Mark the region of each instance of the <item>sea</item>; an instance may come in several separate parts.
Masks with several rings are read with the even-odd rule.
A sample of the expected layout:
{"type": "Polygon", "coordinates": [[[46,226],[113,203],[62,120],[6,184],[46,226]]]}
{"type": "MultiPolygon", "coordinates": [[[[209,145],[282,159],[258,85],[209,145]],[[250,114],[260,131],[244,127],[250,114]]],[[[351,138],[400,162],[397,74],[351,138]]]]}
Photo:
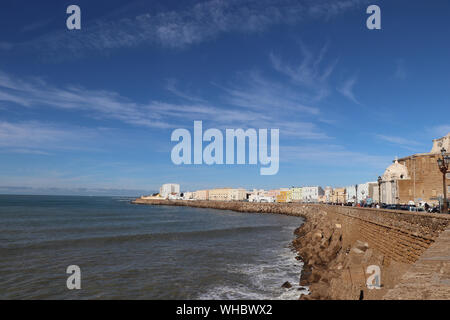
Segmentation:
{"type": "Polygon", "coordinates": [[[281,215],[243,213],[221,210],[181,207],[135,205],[130,203],[131,198],[119,197],[37,196],[0,195],[0,299],[247,299],[298,299],[301,294],[307,293],[307,289],[298,285],[303,262],[295,259],[296,255],[291,246],[294,230],[304,222],[301,218],[281,215]],[[79,266],[81,289],[68,289],[66,280],[73,275],[66,270],[72,265],[79,266]],[[283,288],[282,284],[287,281],[292,284],[292,288],[283,288]]]}

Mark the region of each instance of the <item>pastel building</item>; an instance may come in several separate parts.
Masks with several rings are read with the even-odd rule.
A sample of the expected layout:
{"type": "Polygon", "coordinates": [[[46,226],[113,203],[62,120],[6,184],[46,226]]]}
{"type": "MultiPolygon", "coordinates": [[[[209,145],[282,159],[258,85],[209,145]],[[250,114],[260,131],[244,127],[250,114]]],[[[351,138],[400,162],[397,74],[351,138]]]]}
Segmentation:
{"type": "Polygon", "coordinates": [[[291,202],[292,202],[292,191],[289,189],[282,188],[279,193],[276,197],[276,201],[280,203],[291,202]]]}
{"type": "Polygon", "coordinates": [[[327,203],[332,202],[333,190],[333,188],[329,186],[327,186],[324,191],[325,198],[327,203]]]}
{"type": "Polygon", "coordinates": [[[234,201],[242,201],[247,199],[247,195],[248,193],[246,189],[239,188],[241,189],[231,189],[229,192],[229,200],[234,201]]]}
{"type": "Polygon", "coordinates": [[[213,189],[209,190],[209,200],[212,201],[229,201],[230,199],[230,194],[231,188],[215,188],[217,189],[213,189]]]}
{"type": "Polygon", "coordinates": [[[311,187],[303,187],[302,190],[302,198],[303,202],[318,202],[320,196],[324,195],[324,191],[322,187],[318,186],[313,186],[311,187]]]}
{"type": "Polygon", "coordinates": [[[289,190],[291,190],[292,200],[294,202],[301,202],[303,200],[302,195],[302,188],[300,187],[293,187],[289,190]]]}
{"type": "Polygon", "coordinates": [[[340,204],[345,203],[346,199],[346,188],[334,188],[333,191],[331,202],[340,204]]]}
{"type": "Polygon", "coordinates": [[[318,201],[320,203],[325,203],[329,202],[327,200],[327,198],[325,194],[321,196],[319,196],[318,201]]]}
{"type": "Polygon", "coordinates": [[[209,200],[209,190],[198,190],[194,192],[193,193],[193,199],[196,200],[209,200]]]}
{"type": "Polygon", "coordinates": [[[272,189],[274,190],[270,190],[266,192],[266,196],[271,197],[275,199],[276,199],[279,194],[280,194],[280,190],[278,189],[272,189]]]}

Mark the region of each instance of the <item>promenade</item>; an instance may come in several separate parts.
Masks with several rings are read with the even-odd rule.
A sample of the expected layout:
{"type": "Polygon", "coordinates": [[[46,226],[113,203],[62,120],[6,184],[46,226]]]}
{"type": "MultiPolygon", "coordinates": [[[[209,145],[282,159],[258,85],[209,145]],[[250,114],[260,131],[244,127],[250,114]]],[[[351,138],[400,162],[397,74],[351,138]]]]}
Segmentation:
{"type": "Polygon", "coordinates": [[[383,299],[406,299],[429,300],[450,300],[450,226],[444,231],[442,232],[436,240],[409,269],[401,278],[398,284],[385,295],[383,299]]]}

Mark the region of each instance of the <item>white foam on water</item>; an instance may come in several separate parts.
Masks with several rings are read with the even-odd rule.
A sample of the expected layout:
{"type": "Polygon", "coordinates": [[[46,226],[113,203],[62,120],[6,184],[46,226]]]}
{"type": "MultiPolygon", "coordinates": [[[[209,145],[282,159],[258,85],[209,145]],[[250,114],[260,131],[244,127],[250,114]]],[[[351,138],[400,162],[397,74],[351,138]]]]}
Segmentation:
{"type": "Polygon", "coordinates": [[[296,255],[292,249],[287,248],[280,249],[268,249],[264,256],[271,256],[276,258],[271,261],[263,261],[253,264],[235,264],[227,265],[226,272],[232,274],[243,275],[247,286],[241,283],[231,284],[229,283],[213,287],[204,292],[199,295],[198,299],[208,299],[241,300],[245,299],[252,300],[295,300],[299,298],[301,294],[309,294],[308,288],[299,286],[299,282],[303,263],[295,259],[296,255]],[[288,280],[292,286],[291,288],[281,288],[282,284],[288,280]]]}

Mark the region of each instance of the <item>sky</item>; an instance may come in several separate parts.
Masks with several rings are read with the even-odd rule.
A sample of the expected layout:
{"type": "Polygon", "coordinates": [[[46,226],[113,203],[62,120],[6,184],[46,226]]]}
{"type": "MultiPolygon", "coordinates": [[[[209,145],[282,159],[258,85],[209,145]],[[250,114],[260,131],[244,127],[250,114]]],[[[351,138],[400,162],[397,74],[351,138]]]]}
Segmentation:
{"type": "Polygon", "coordinates": [[[432,140],[450,133],[450,40],[450,2],[443,0],[428,1],[304,0],[275,0],[137,1],[101,0],[42,1],[2,0],[0,6],[0,194],[139,195],[157,191],[160,185],[168,182],[179,183],[183,191],[217,187],[272,188],[315,185],[338,187],[376,180],[396,156],[400,157],[431,150],[432,140]],[[277,175],[262,176],[259,165],[175,165],[171,160],[171,133],[179,127],[193,132],[194,121],[202,121],[204,128],[280,129],[280,166],[277,175]],[[81,30],[68,30],[66,25],[68,5],[78,5],[81,9],[81,30]],[[368,5],[378,5],[381,10],[381,30],[369,30],[366,26],[368,5]]]}

